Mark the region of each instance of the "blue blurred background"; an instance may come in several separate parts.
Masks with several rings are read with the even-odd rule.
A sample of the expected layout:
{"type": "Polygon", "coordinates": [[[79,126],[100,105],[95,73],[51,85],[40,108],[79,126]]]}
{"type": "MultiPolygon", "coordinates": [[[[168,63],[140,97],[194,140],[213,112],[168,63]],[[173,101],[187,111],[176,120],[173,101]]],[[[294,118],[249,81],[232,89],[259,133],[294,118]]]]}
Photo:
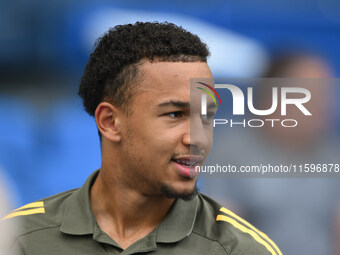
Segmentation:
{"type": "MultiPolygon", "coordinates": [[[[54,1],[35,0],[31,1],[7,1],[1,0],[0,6],[0,175],[6,180],[8,193],[12,200],[11,209],[19,206],[65,190],[80,187],[91,172],[100,167],[100,147],[95,122],[83,110],[81,102],[77,95],[78,84],[96,39],[112,26],[139,21],[170,21],[182,26],[192,32],[198,34],[211,50],[211,57],[207,60],[215,77],[254,78],[263,76],[271,57],[281,50],[303,49],[321,56],[333,69],[333,76],[340,77],[340,2],[336,0],[232,0],[226,1],[218,0],[202,1],[198,0],[146,1],[129,0],[125,1],[54,1]]],[[[291,229],[287,229],[281,235],[273,236],[284,250],[289,250],[290,242],[284,247],[285,236],[291,236],[291,229]]],[[[334,113],[338,121],[337,129],[339,130],[339,113],[338,106],[334,113]]],[[[302,249],[309,246],[310,240],[306,239],[307,246],[301,242],[302,249]]],[[[262,201],[266,206],[273,207],[268,201],[262,201]]],[[[273,233],[263,225],[265,232],[273,233]]],[[[295,254],[313,254],[313,251],[295,254]]],[[[300,186],[292,181],[289,185],[300,186]]],[[[324,197],[329,195],[325,190],[324,197]]],[[[204,187],[204,181],[199,185],[204,187]]],[[[288,222],[282,222],[283,227],[288,222]]],[[[264,200],[261,196],[256,199],[264,200]]],[[[321,250],[326,250],[320,245],[321,250]]]]}
{"type": "Polygon", "coordinates": [[[289,46],[308,49],[324,56],[333,67],[336,78],[340,73],[340,15],[340,2],[335,0],[302,0],[216,1],[181,1],[177,0],[167,1],[40,1],[34,1],[1,1],[0,20],[0,166],[13,194],[13,207],[68,189],[79,187],[90,173],[100,167],[100,147],[94,120],[86,115],[77,94],[77,87],[88,58],[97,37],[101,36],[109,27],[136,21],[170,21],[180,25],[199,35],[210,47],[212,53],[209,62],[215,77],[260,77],[265,69],[270,56],[279,49],[289,46]]]}

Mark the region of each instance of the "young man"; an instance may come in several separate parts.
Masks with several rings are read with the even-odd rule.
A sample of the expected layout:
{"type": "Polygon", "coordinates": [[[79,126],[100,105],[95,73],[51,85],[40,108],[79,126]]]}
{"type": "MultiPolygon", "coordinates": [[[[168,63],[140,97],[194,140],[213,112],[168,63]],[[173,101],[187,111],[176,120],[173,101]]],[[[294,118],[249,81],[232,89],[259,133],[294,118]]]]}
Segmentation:
{"type": "Polygon", "coordinates": [[[7,216],[7,220],[23,219],[23,226],[13,245],[23,254],[31,255],[36,254],[52,255],[61,254],[226,254],[280,254],[279,249],[268,237],[228,210],[207,197],[198,193],[196,188],[197,174],[193,171],[195,166],[204,164],[212,144],[212,130],[211,119],[215,109],[211,109],[207,119],[201,116],[199,104],[193,107],[190,101],[190,78],[213,78],[206,62],[209,52],[205,44],[196,36],[173,24],[165,23],[137,23],[133,25],[117,26],[102,37],[91,55],[80,84],[79,93],[83,100],[86,111],[95,118],[100,135],[102,151],[102,162],[101,169],[93,173],[80,189],[65,192],[22,207],[7,216]],[[195,132],[190,133],[190,127],[194,127],[195,132]]]}

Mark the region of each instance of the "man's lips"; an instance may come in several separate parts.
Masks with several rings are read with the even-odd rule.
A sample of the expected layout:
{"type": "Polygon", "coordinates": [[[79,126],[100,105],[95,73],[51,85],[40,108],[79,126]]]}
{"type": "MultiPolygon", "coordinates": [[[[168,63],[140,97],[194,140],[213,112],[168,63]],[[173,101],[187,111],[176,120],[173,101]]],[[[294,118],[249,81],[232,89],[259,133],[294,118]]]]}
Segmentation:
{"type": "Polygon", "coordinates": [[[203,161],[205,157],[202,155],[192,155],[188,156],[185,156],[173,158],[170,160],[174,161],[179,164],[190,167],[191,166],[197,165],[203,161]]]}
{"type": "Polygon", "coordinates": [[[178,157],[171,159],[171,160],[180,174],[186,177],[194,177],[198,175],[198,172],[196,172],[195,167],[201,163],[204,159],[205,157],[201,155],[189,155],[191,156],[186,156],[178,157]]]}

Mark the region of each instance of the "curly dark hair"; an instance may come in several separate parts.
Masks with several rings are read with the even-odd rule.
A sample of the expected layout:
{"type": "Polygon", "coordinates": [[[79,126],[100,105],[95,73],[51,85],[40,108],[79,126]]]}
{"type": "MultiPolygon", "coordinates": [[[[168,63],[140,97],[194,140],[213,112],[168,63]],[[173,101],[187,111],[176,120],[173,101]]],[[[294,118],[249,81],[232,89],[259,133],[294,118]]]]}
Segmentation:
{"type": "Polygon", "coordinates": [[[97,106],[104,101],[108,101],[125,111],[129,102],[136,92],[136,86],[131,86],[132,84],[136,85],[136,80],[139,76],[138,67],[142,64],[143,60],[162,62],[166,61],[177,62],[206,62],[209,51],[206,45],[201,41],[199,37],[174,24],[170,23],[146,22],[138,22],[134,24],[120,25],[113,27],[103,36],[97,40],[94,51],[90,56],[80,83],[78,94],[82,97],[85,109],[90,115],[94,116],[97,106]]]}

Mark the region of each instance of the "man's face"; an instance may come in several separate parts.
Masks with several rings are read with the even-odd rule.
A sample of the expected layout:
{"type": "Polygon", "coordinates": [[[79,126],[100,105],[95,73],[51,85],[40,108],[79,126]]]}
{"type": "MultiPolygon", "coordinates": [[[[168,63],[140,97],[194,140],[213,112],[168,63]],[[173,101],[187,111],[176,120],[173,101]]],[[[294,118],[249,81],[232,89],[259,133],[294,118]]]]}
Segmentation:
{"type": "Polygon", "coordinates": [[[190,78],[208,78],[212,80],[210,69],[206,63],[198,62],[189,63],[177,62],[160,62],[154,63],[146,62],[140,68],[144,78],[138,88],[137,94],[131,101],[129,108],[131,113],[124,119],[124,130],[122,134],[122,150],[124,179],[127,184],[145,195],[175,197],[189,197],[196,189],[197,174],[193,174],[194,164],[202,165],[210,150],[213,138],[211,119],[202,119],[200,115],[200,97],[197,97],[195,105],[190,107],[190,78]],[[195,135],[190,133],[190,125],[195,125],[195,135]]]}

